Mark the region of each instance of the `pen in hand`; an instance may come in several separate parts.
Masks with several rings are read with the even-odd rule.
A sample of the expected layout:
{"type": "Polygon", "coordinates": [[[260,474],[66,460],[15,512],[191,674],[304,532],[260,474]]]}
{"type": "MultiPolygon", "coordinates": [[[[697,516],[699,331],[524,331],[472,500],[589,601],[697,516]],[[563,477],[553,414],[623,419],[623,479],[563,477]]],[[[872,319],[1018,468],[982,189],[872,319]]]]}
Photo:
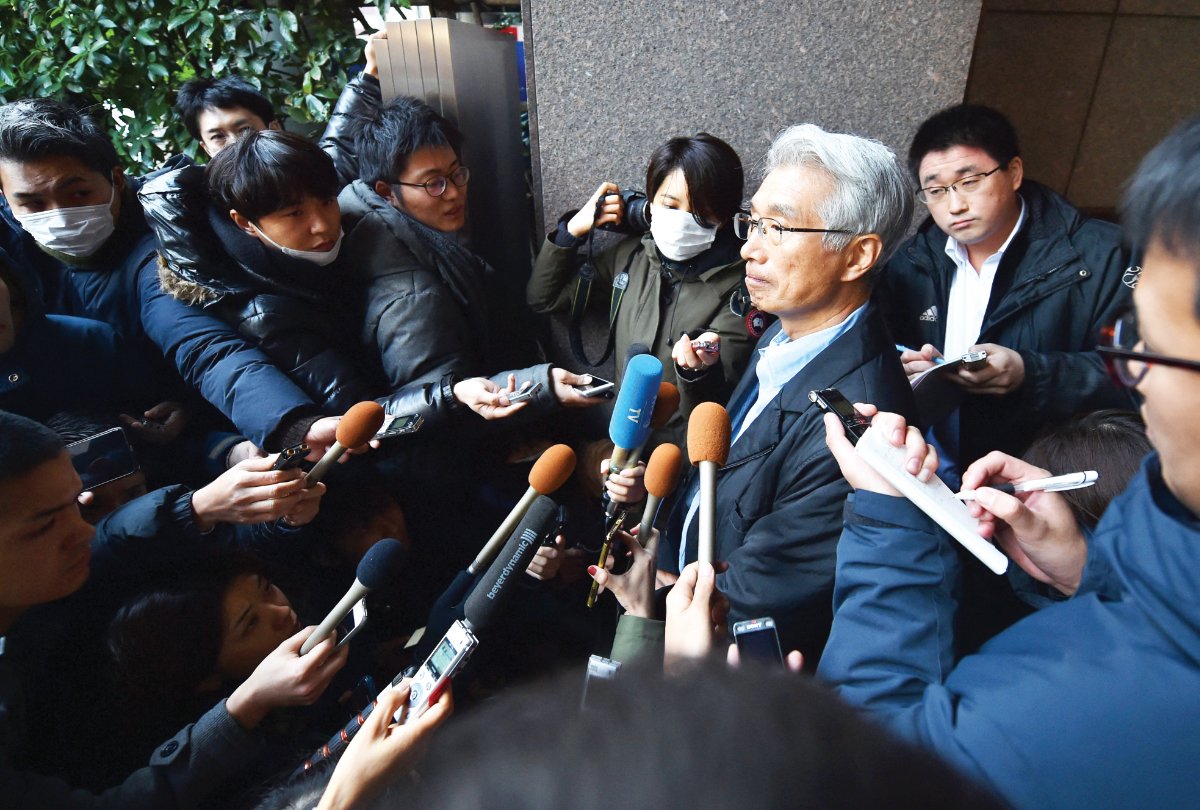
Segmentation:
{"type": "MultiPolygon", "coordinates": [[[[1070,490],[1087,487],[1094,485],[1099,477],[1099,473],[1095,471],[1083,471],[1063,475],[1015,483],[1004,483],[992,485],[986,485],[990,488],[1010,495],[1023,492],[1042,491],[1052,492],[1070,490]]],[[[967,490],[954,494],[957,499],[965,501],[975,500],[975,490],[967,490]]]]}

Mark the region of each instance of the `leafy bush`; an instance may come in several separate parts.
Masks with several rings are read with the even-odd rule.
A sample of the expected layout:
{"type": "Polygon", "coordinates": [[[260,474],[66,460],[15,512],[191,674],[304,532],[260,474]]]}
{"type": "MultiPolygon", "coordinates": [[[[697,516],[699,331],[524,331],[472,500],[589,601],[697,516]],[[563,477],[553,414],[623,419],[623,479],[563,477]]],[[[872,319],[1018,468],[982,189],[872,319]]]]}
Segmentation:
{"type": "Polygon", "coordinates": [[[0,0],[0,102],[33,96],[57,97],[82,105],[99,104],[114,117],[118,152],[133,166],[153,167],[173,152],[195,153],[196,147],[172,111],[176,89],[184,82],[198,76],[221,76],[236,73],[264,91],[276,105],[277,115],[301,122],[323,122],[347,78],[347,68],[362,62],[362,42],[354,37],[354,21],[361,18],[357,7],[373,1],[384,14],[390,5],[409,6],[407,0],[259,0],[101,0],[95,4],[68,0],[0,0]]]}

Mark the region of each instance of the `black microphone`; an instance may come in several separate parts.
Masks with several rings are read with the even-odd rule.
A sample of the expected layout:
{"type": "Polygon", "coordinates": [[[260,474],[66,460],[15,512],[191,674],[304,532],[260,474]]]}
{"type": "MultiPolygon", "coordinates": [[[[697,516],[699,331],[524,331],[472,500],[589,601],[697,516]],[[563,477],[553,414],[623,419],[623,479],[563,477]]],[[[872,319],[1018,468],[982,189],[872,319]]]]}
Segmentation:
{"type": "MultiPolygon", "coordinates": [[[[460,607],[461,620],[473,632],[485,630],[493,624],[514,591],[513,580],[521,575],[541,544],[560,529],[559,506],[547,496],[539,496],[532,504],[500,553],[489,568],[477,579],[478,583],[460,607]]],[[[318,764],[338,756],[350,742],[376,707],[378,701],[372,701],[345,726],[298,766],[288,779],[293,780],[309,772],[318,764]]],[[[425,638],[436,637],[438,645],[458,618],[451,607],[446,625],[431,635],[427,624],[425,638]]],[[[399,685],[407,673],[402,672],[393,679],[392,686],[399,685]]],[[[427,656],[426,652],[420,656],[422,660],[427,656]]]]}
{"type": "Polygon", "coordinates": [[[539,495],[500,553],[481,577],[464,603],[464,620],[474,632],[485,630],[494,623],[497,615],[513,593],[512,580],[522,575],[540,545],[559,527],[559,507],[551,498],[539,495]]]}
{"type": "MultiPolygon", "coordinates": [[[[424,660],[454,621],[466,618],[465,609],[466,603],[485,582],[489,583],[488,591],[493,590],[499,578],[498,573],[512,560],[513,550],[520,538],[532,532],[538,539],[533,548],[534,554],[538,545],[553,537],[560,528],[558,508],[550,497],[537,496],[518,525],[509,535],[501,551],[486,570],[472,576],[469,571],[463,571],[437,599],[430,611],[422,638],[414,650],[414,658],[424,660]]],[[[472,627],[479,618],[479,600],[477,600],[472,627]]],[[[494,605],[496,596],[487,600],[494,605]]]]}
{"type": "Polygon", "coordinates": [[[303,656],[324,639],[351,611],[356,603],[373,590],[382,587],[396,578],[408,552],[398,540],[389,538],[378,541],[368,550],[357,567],[355,581],[345,595],[301,646],[299,654],[303,656]]]}

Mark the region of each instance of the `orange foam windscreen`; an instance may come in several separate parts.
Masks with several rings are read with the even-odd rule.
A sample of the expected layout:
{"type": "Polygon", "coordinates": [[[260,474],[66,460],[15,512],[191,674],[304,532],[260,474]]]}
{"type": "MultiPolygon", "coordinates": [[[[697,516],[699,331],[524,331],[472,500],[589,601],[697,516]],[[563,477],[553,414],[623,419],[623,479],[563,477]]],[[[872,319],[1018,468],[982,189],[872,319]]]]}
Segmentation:
{"type": "Polygon", "coordinates": [[[717,403],[706,402],[698,405],[692,412],[688,423],[687,442],[689,457],[692,464],[696,465],[703,461],[714,461],[720,466],[726,464],[731,438],[731,426],[727,410],[717,403]]]}
{"type": "Polygon", "coordinates": [[[668,496],[674,489],[677,484],[682,466],[682,451],[674,444],[668,443],[659,446],[653,452],[648,462],[644,478],[644,482],[647,492],[660,499],[668,496]]]}
{"type": "Polygon", "coordinates": [[[554,492],[562,486],[573,472],[576,464],[576,456],[572,448],[564,444],[557,444],[546,449],[533,465],[528,477],[529,486],[540,494],[544,495],[554,492]]]}
{"type": "Polygon", "coordinates": [[[372,401],[363,401],[352,406],[337,424],[335,435],[338,443],[347,448],[356,448],[368,443],[382,427],[385,417],[385,410],[379,403],[372,401]]]}

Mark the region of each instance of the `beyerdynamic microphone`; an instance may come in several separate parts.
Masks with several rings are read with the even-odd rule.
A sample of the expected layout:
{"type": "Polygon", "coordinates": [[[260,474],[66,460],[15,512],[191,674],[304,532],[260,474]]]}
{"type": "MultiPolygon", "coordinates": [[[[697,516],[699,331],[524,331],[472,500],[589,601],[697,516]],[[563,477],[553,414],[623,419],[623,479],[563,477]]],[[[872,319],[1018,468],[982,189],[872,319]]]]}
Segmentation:
{"type": "MultiPolygon", "coordinates": [[[[609,465],[609,476],[616,475],[630,466],[630,456],[646,441],[663,371],[661,361],[648,353],[634,356],[627,366],[621,388],[614,405],[609,428],[609,436],[615,446],[609,465]]],[[[616,512],[616,504],[611,501],[606,509],[609,518],[616,512]]]]}
{"type": "Polygon", "coordinates": [[[367,552],[357,566],[355,581],[345,595],[301,646],[299,654],[303,656],[324,639],[351,611],[356,603],[371,591],[387,584],[395,579],[407,555],[407,551],[398,540],[389,538],[378,541],[367,552]]]}
{"type": "Polygon", "coordinates": [[[522,575],[538,548],[558,526],[559,509],[554,500],[545,496],[537,496],[529,508],[520,524],[508,539],[503,549],[482,576],[464,603],[464,621],[477,633],[484,631],[494,623],[499,612],[515,590],[511,580],[522,575]]]}
{"type": "Polygon", "coordinates": [[[727,461],[731,437],[731,427],[728,414],[724,407],[712,402],[698,404],[691,414],[688,425],[687,442],[689,457],[692,464],[699,467],[700,479],[698,522],[698,561],[713,563],[715,554],[715,528],[716,470],[727,461]]]}
{"type": "MultiPolygon", "coordinates": [[[[543,540],[558,528],[558,505],[548,497],[537,497],[501,553],[480,579],[478,584],[466,601],[464,622],[473,633],[483,631],[492,625],[515,589],[513,582],[525,569],[543,540]]],[[[324,745],[302,762],[291,775],[292,779],[307,773],[318,763],[338,756],[356,734],[375,708],[377,701],[372,701],[324,745]]],[[[425,650],[418,655],[422,659],[439,644],[455,620],[452,616],[436,634],[437,644],[421,645],[425,650]]],[[[405,676],[401,672],[392,682],[393,686],[399,685],[405,676]]]]}
{"type": "Polygon", "coordinates": [[[648,492],[639,531],[639,542],[645,546],[657,516],[661,501],[673,492],[678,482],[682,467],[682,452],[674,443],[666,443],[655,449],[648,462],[644,478],[644,484],[648,492]]]}
{"type": "Polygon", "coordinates": [[[305,488],[311,487],[321,480],[346,451],[363,446],[380,430],[386,415],[384,408],[378,403],[373,401],[364,401],[353,405],[338,422],[335,433],[336,440],[305,477],[305,488]]]}
{"type": "Polygon", "coordinates": [[[561,487],[574,471],[576,460],[575,452],[568,445],[558,444],[547,449],[535,462],[528,476],[529,488],[478,554],[467,570],[472,574],[476,574],[489,562],[539,495],[548,495],[561,487]]]}

